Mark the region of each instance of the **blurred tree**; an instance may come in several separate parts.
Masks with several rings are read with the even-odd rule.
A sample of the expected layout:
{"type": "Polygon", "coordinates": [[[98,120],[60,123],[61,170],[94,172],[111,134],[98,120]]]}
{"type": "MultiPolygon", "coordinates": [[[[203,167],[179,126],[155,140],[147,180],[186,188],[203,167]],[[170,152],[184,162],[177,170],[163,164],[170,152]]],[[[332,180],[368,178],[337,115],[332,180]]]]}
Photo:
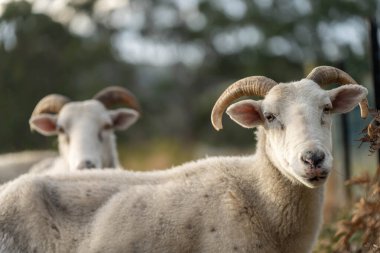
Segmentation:
{"type": "Polygon", "coordinates": [[[217,97],[230,83],[249,75],[265,75],[277,81],[287,81],[299,79],[313,66],[322,64],[337,65],[344,60],[347,71],[360,81],[369,71],[366,24],[365,18],[376,14],[376,0],[360,1],[340,0],[336,1],[286,0],[127,0],[114,1],[99,0],[71,0],[61,9],[61,15],[56,15],[46,10],[38,15],[32,8],[45,1],[34,1],[32,6],[27,2],[10,2],[0,18],[0,115],[8,116],[0,135],[3,144],[0,151],[28,148],[41,141],[27,131],[27,119],[32,108],[41,97],[52,92],[60,92],[78,99],[87,98],[102,86],[113,84],[125,85],[133,90],[142,102],[144,113],[142,121],[133,130],[137,139],[143,138],[148,139],[154,136],[171,136],[187,141],[204,141],[215,145],[223,143],[242,146],[252,144],[252,131],[235,131],[230,121],[226,121],[223,135],[218,135],[211,127],[209,118],[211,109],[217,97]]]}
{"type": "MultiPolygon", "coordinates": [[[[156,45],[175,45],[175,50],[171,50],[177,58],[168,64],[171,74],[164,82],[173,84],[172,91],[167,93],[167,98],[173,106],[167,106],[159,113],[172,115],[167,134],[172,133],[172,128],[177,127],[181,129],[182,135],[191,140],[202,140],[215,143],[217,140],[239,145],[252,143],[249,133],[232,129],[227,122],[223,135],[216,136],[209,123],[210,110],[217,97],[227,85],[243,77],[253,75],[265,75],[277,81],[289,81],[302,78],[305,71],[309,71],[312,66],[323,64],[336,66],[344,60],[347,71],[360,81],[368,72],[369,68],[366,27],[366,18],[375,14],[377,0],[361,1],[352,1],[342,0],[336,1],[320,0],[316,1],[256,0],[194,0],[190,1],[180,0],[131,0],[129,5],[131,18],[142,21],[125,27],[124,33],[132,33],[142,41],[156,45]],[[173,89],[178,98],[173,97],[173,89]]],[[[156,79],[152,79],[150,84],[160,86],[156,79]]],[[[138,46],[130,49],[137,50],[138,46]]]]}
{"type": "Polygon", "coordinates": [[[95,35],[90,37],[81,37],[70,32],[66,26],[52,20],[52,18],[44,14],[36,14],[32,12],[32,7],[29,2],[9,2],[0,18],[0,114],[3,119],[0,134],[1,145],[0,151],[7,151],[30,148],[34,146],[46,147],[50,141],[29,132],[28,120],[35,104],[44,96],[51,93],[60,93],[68,96],[73,99],[88,99],[100,89],[108,85],[124,85],[133,90],[130,84],[133,77],[131,68],[114,55],[110,35],[106,36],[95,35]]]}

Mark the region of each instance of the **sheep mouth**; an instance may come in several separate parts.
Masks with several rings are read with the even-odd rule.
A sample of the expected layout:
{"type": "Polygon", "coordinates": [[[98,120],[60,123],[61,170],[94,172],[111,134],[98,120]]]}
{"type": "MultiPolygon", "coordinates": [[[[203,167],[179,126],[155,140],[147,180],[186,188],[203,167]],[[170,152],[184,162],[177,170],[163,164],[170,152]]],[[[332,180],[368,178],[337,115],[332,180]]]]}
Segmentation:
{"type": "Polygon", "coordinates": [[[304,178],[308,180],[306,181],[313,182],[318,182],[326,180],[327,176],[327,175],[325,176],[318,176],[310,177],[306,177],[304,178]]]}
{"type": "Polygon", "coordinates": [[[326,180],[329,174],[329,172],[328,170],[323,168],[319,168],[309,167],[306,171],[305,175],[303,177],[309,182],[313,182],[313,183],[322,181],[326,180]]]}
{"type": "Polygon", "coordinates": [[[329,172],[327,170],[321,169],[311,169],[305,172],[307,173],[303,176],[308,182],[313,183],[322,182],[326,180],[328,176],[329,172]]]}

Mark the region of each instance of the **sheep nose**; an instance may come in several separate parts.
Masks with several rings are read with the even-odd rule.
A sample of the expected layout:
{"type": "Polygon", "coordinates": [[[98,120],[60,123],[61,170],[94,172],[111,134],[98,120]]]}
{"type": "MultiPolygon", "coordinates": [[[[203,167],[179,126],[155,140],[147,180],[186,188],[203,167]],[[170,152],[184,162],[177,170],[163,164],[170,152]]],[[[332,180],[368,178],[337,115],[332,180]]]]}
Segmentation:
{"type": "Polygon", "coordinates": [[[97,166],[94,163],[88,160],[86,160],[82,161],[78,166],[79,171],[80,170],[85,169],[89,169],[94,168],[97,166]]]}
{"type": "Polygon", "coordinates": [[[314,150],[316,151],[307,151],[302,154],[301,159],[305,164],[310,165],[313,167],[317,167],[323,162],[325,158],[325,154],[323,151],[319,150],[314,150]]]}

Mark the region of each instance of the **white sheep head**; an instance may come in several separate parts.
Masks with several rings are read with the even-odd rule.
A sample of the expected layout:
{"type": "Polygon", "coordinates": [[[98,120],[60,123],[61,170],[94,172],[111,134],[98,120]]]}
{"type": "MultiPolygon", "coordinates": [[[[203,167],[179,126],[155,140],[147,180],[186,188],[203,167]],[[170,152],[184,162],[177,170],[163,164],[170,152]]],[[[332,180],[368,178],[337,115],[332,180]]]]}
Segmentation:
{"type": "Polygon", "coordinates": [[[66,97],[56,94],[52,94],[45,97],[36,105],[29,122],[32,130],[35,130],[41,134],[47,136],[58,135],[59,151],[61,156],[67,163],[70,171],[95,168],[114,168],[120,166],[118,159],[114,130],[125,130],[137,121],[139,117],[139,105],[135,97],[127,90],[123,88],[114,86],[106,88],[95,95],[93,99],[79,102],[72,102],[66,97]],[[118,104],[128,105],[131,108],[108,109],[111,107],[118,104]]]}
{"type": "Polygon", "coordinates": [[[359,85],[346,73],[338,69],[327,66],[321,66],[314,69],[306,78],[299,81],[278,84],[274,81],[268,78],[260,76],[249,77],[232,84],[220,97],[213,108],[212,117],[212,123],[217,130],[222,129],[222,115],[225,110],[232,120],[246,128],[258,127],[265,135],[265,152],[270,161],[288,178],[293,182],[299,182],[311,188],[319,186],[323,184],[332,168],[332,162],[331,113],[347,113],[359,104],[361,108],[361,112],[363,119],[368,115],[367,89],[359,85]],[[264,100],[244,100],[231,104],[237,99],[243,96],[263,96],[264,100]],[[331,90],[325,90],[320,87],[331,83],[342,84],[347,84],[331,90]]]}

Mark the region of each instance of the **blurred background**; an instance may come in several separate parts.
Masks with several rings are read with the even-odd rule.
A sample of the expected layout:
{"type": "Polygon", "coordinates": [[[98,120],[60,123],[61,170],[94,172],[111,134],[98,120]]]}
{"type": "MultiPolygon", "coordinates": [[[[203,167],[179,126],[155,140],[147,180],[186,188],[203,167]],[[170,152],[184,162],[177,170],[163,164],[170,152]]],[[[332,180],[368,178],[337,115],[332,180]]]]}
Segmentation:
{"type": "MultiPolygon", "coordinates": [[[[369,88],[372,96],[371,61],[369,44],[368,19],[379,13],[379,1],[277,0],[104,0],[42,0],[14,1],[0,0],[0,115],[2,119],[0,127],[0,152],[4,153],[25,150],[56,148],[55,138],[47,138],[30,131],[28,122],[32,109],[42,97],[51,93],[61,93],[75,100],[89,99],[100,89],[110,85],[121,85],[131,90],[142,103],[144,117],[127,131],[119,134],[119,147],[123,164],[129,169],[147,169],[164,168],[196,157],[228,153],[252,153],[255,142],[252,131],[241,128],[227,120],[225,129],[218,133],[212,129],[209,118],[211,109],[218,96],[232,82],[250,75],[265,75],[279,82],[283,82],[301,79],[316,65],[330,65],[343,68],[359,82],[369,88]]],[[[350,146],[355,154],[363,149],[364,157],[355,156],[355,167],[374,159],[368,156],[367,148],[358,149],[359,134],[365,124],[354,111],[349,115],[350,146]]],[[[336,146],[338,151],[342,142],[338,140],[336,146]]],[[[340,139],[338,126],[336,137],[340,139]]]]}
{"type": "MultiPolygon", "coordinates": [[[[313,67],[320,65],[332,65],[343,69],[368,88],[370,105],[374,106],[371,54],[368,19],[379,17],[380,0],[357,1],[351,0],[163,0],[42,0],[12,1],[0,0],[0,152],[5,153],[32,150],[56,149],[56,138],[47,138],[30,131],[28,120],[35,105],[44,96],[51,93],[59,93],[76,100],[90,99],[98,90],[110,85],[119,85],[130,89],[142,103],[143,117],[128,130],[118,134],[118,146],[123,164],[126,168],[134,170],[146,170],[166,168],[193,159],[212,155],[253,153],[255,145],[253,131],[241,128],[226,119],[224,131],[216,132],[210,125],[210,111],[219,94],[232,82],[250,75],[263,75],[280,82],[302,79],[313,67]]],[[[344,121],[339,117],[335,117],[334,132],[335,138],[334,143],[336,180],[343,182],[348,173],[357,174],[364,170],[375,171],[377,162],[375,154],[370,157],[366,143],[359,149],[360,132],[369,123],[360,119],[357,107],[344,121]],[[342,135],[342,126],[346,126],[347,136],[342,135]]],[[[335,190],[335,198],[330,205],[341,205],[336,197],[344,195],[344,186],[335,190]]]]}

